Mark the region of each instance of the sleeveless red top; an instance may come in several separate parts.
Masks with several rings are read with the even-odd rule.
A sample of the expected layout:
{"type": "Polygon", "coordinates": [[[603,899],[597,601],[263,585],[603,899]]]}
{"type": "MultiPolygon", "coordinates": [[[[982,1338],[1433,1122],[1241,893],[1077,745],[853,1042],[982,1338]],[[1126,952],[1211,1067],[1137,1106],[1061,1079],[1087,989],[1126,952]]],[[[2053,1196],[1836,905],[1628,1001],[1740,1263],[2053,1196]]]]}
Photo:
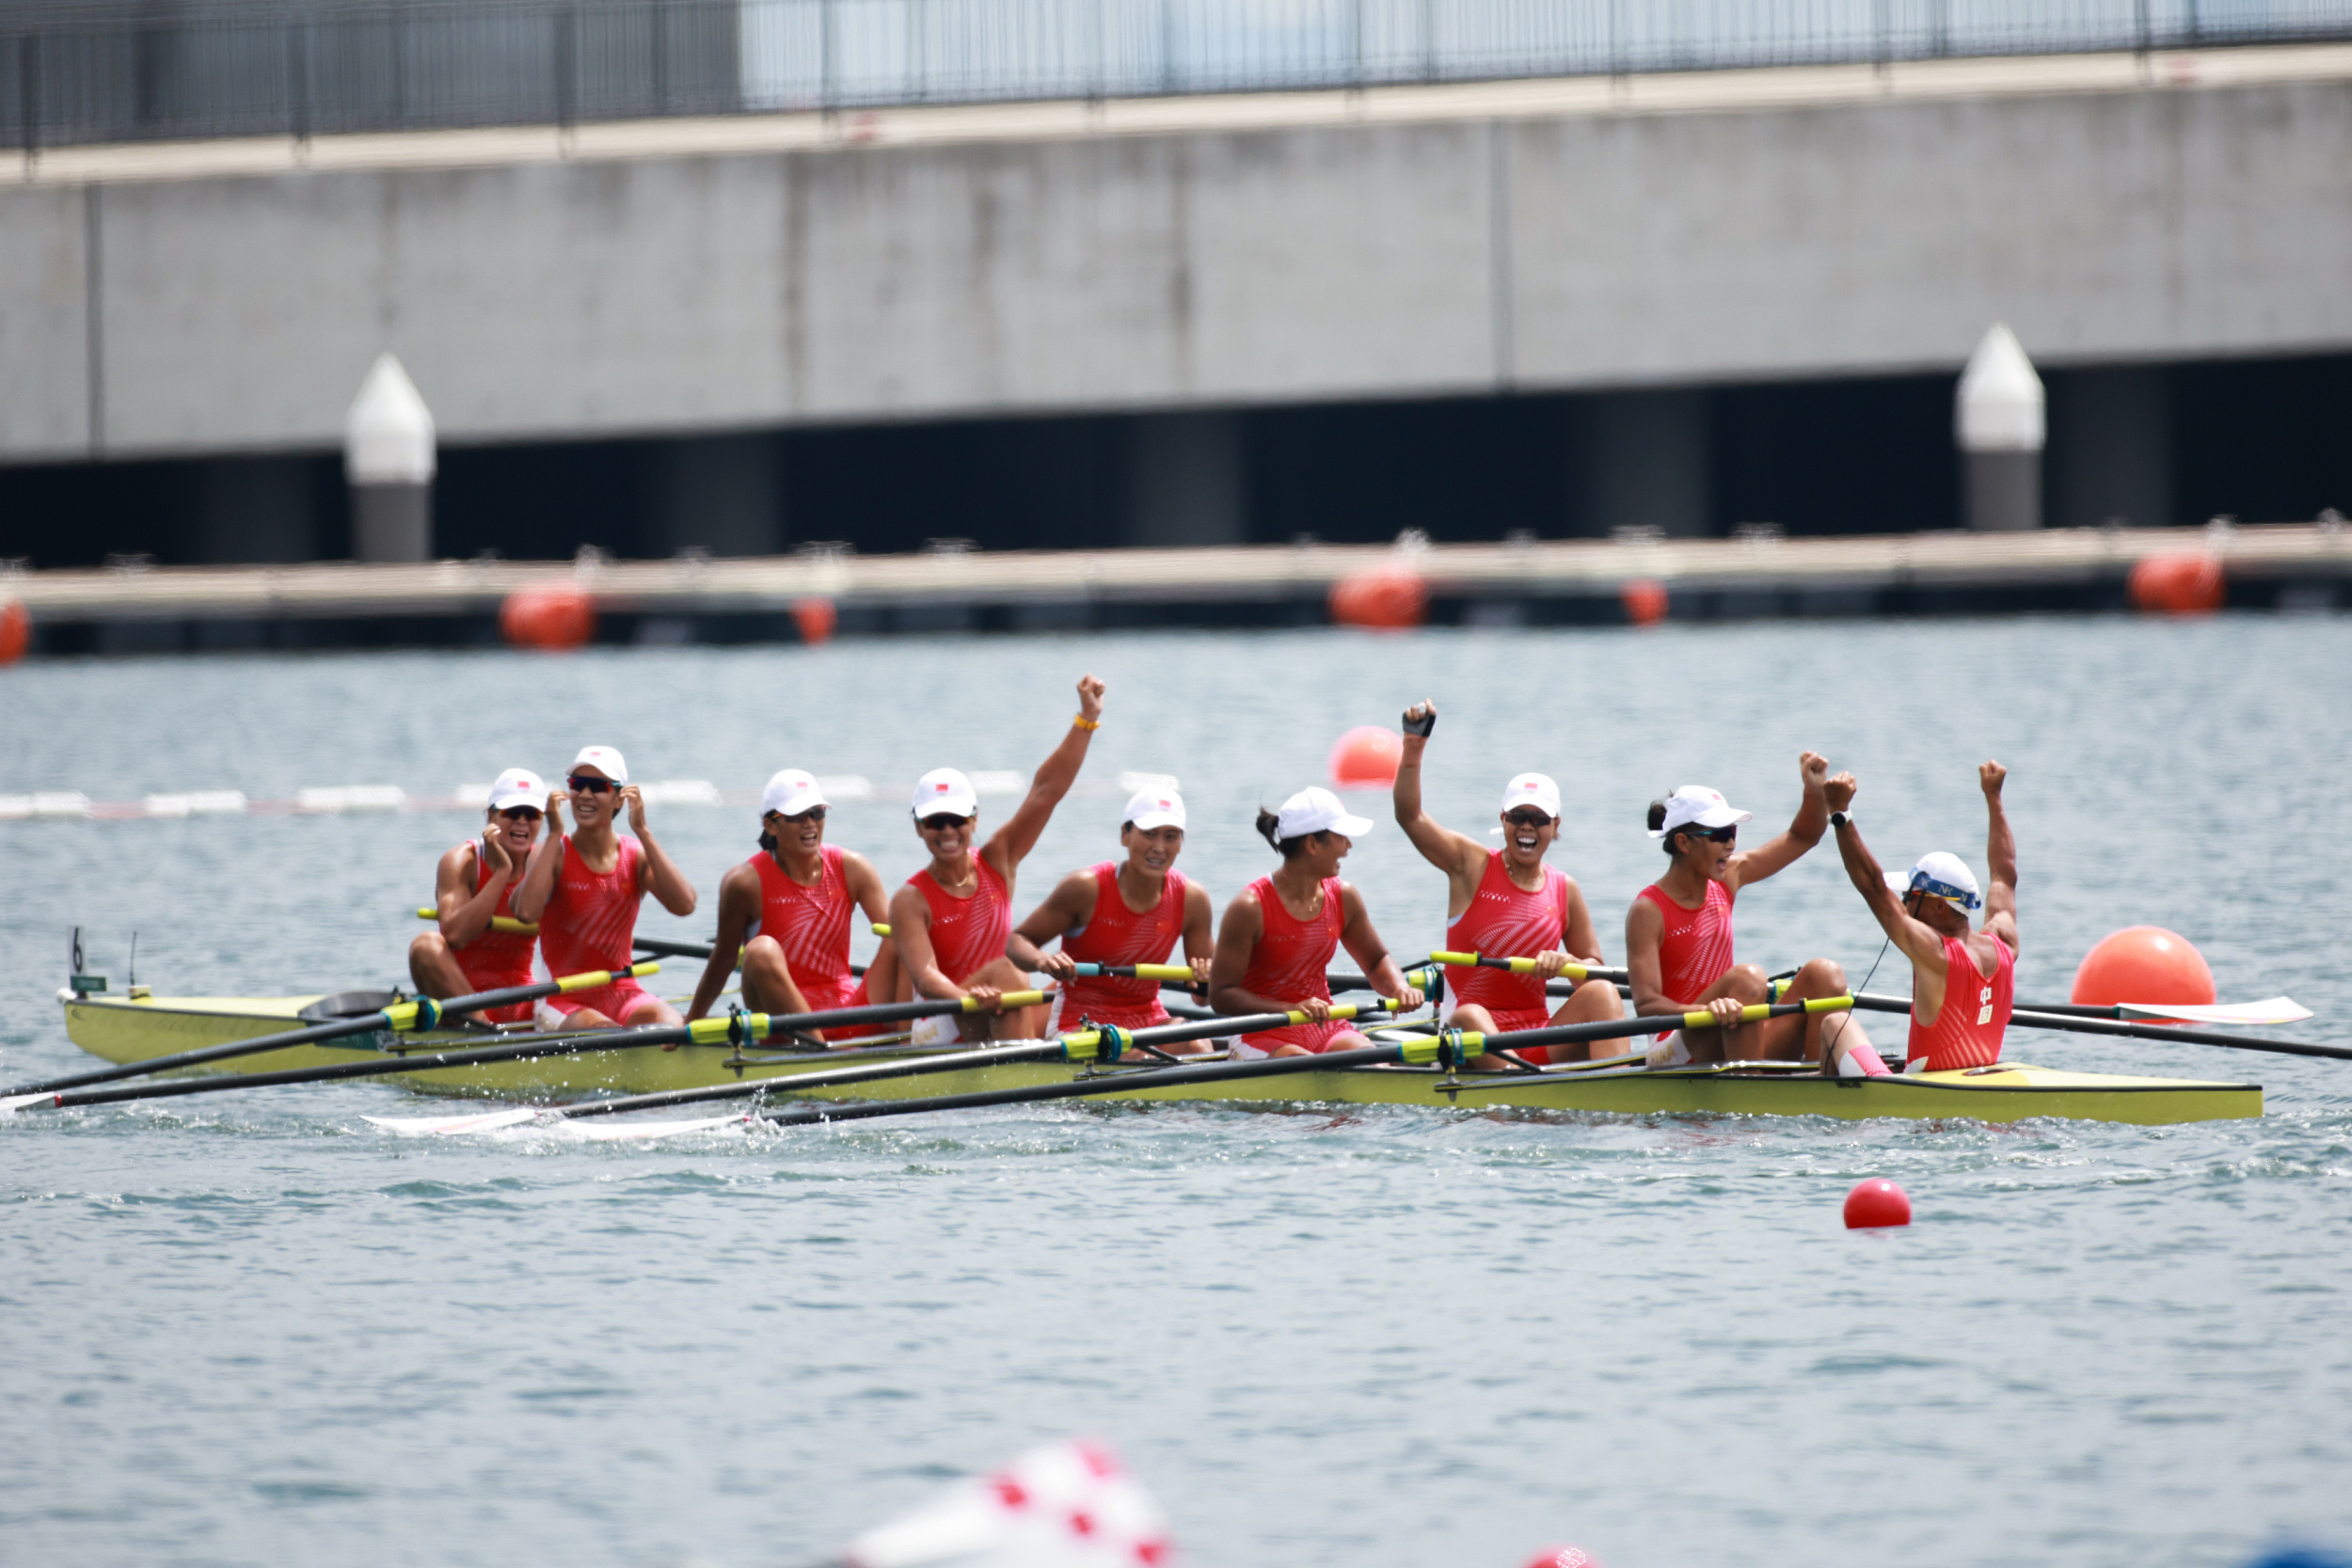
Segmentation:
{"type": "Polygon", "coordinates": [[[929,906],[931,919],[930,935],[938,967],[955,985],[963,986],[969,976],[994,959],[1004,958],[1012,925],[1009,891],[1003,878],[978,854],[971,856],[977,874],[977,888],[972,895],[961,899],[946,893],[926,868],[908,879],[908,885],[916,887],[929,906]]]}
{"type": "Polygon", "coordinates": [[[1658,907],[1664,920],[1660,949],[1661,987],[1667,997],[1689,1006],[1734,967],[1733,895],[1724,883],[1709,879],[1704,902],[1697,911],[1687,909],[1653,883],[1636,895],[1658,907]]]}
{"type": "MultiPolygon", "coordinates": [[[[1450,950],[1497,957],[1531,958],[1561,947],[1567,923],[1567,878],[1553,866],[1543,866],[1543,887],[1532,893],[1512,882],[1502,850],[1492,850],[1470,907],[1448,927],[1447,944],[1450,950]]],[[[1502,1011],[1549,1011],[1542,977],[1486,968],[1449,970],[1446,978],[1456,1004],[1485,1006],[1500,1019],[1502,1011]]]]}
{"type": "MultiPolygon", "coordinates": [[[[1243,988],[1271,1000],[1294,1004],[1313,996],[1329,1000],[1327,967],[1338,947],[1343,918],[1341,879],[1327,879],[1321,883],[1322,902],[1317,916],[1303,922],[1290,914],[1269,876],[1249,884],[1262,908],[1263,929],[1242,981],[1243,988]]],[[[1247,1043],[1268,1051],[1282,1045],[1298,1045],[1320,1054],[1332,1036],[1355,1025],[1336,1021],[1324,1024],[1306,1022],[1242,1036],[1247,1043]]]]}
{"type": "Polygon", "coordinates": [[[780,866],[773,855],[764,850],[743,863],[755,868],[763,896],[759,914],[743,938],[765,933],[781,946],[791,978],[813,1011],[851,1006],[860,982],[850,972],[850,944],[853,901],[847,889],[840,847],[825,844],[820,850],[820,874],[817,887],[803,887],[780,866]]]}
{"type": "MultiPolygon", "coordinates": [[[[532,984],[537,938],[528,934],[499,931],[494,927],[485,929],[464,947],[450,950],[474,992],[532,984]]],[[[485,1016],[496,1022],[526,1022],[532,1017],[533,1004],[526,1002],[485,1010],[485,1016]]],[[[480,841],[475,840],[476,893],[487,884],[491,872],[480,841]]],[[[493,914],[512,918],[511,898],[520,882],[519,878],[501,892],[493,914]]]]}
{"type": "MultiPolygon", "coordinates": [[[[584,863],[568,833],[560,841],[563,859],[551,895],[540,917],[540,944],[551,975],[560,976],[594,970],[625,971],[631,966],[633,931],[642,896],[637,875],[643,852],[635,839],[619,836],[616,862],[610,871],[598,876],[584,863]]],[[[614,983],[621,990],[639,990],[632,980],[614,983]]]]}
{"type": "Polygon", "coordinates": [[[2013,1001],[2014,951],[1995,936],[1996,966],[1993,977],[1984,977],[1963,939],[1947,937],[1943,949],[1947,967],[1945,999],[1933,1026],[1922,1026],[1914,1014],[1909,1030],[1907,1062],[1926,1058],[1926,1070],[1942,1071],[1991,1065],[1998,1061],[2013,1001]]]}
{"type": "MultiPolygon", "coordinates": [[[[1095,909],[1087,925],[1062,934],[1059,949],[1074,960],[1109,965],[1168,962],[1183,935],[1187,880],[1171,867],[1166,874],[1163,895],[1153,909],[1139,914],[1129,909],[1119,889],[1119,862],[1104,862],[1092,868],[1096,885],[1095,909]]],[[[1106,977],[1074,977],[1061,984],[1058,1017],[1072,1027],[1079,1018],[1127,1027],[1145,1027],[1168,1022],[1157,981],[1106,977]]]]}

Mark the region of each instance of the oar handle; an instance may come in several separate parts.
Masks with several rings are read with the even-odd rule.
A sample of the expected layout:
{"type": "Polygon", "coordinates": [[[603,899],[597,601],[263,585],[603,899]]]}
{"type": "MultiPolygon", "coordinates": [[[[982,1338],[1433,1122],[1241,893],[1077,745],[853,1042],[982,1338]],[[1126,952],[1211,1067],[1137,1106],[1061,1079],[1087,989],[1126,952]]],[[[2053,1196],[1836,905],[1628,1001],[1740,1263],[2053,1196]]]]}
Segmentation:
{"type": "MultiPolygon", "coordinates": [[[[1645,1015],[1579,1024],[1549,1025],[1532,1029],[1490,1033],[1447,1030],[1427,1038],[1458,1037],[1466,1059],[1494,1051],[1633,1037],[1681,1028],[1692,1030],[1718,1027],[1712,1012],[1688,1011],[1678,1014],[1645,1015]]],[[[1850,1009],[1856,999],[1841,995],[1785,1004],[1753,1004],[1742,1008],[1740,1022],[1754,1022],[1779,1017],[1806,1016],[1850,1009]]]]}
{"type": "MultiPolygon", "coordinates": [[[[540,928],[537,924],[521,921],[511,916],[494,915],[489,924],[490,930],[509,934],[538,935],[540,928]]],[[[437,921],[440,917],[438,910],[429,907],[419,907],[415,913],[420,920],[437,921]]]]}
{"type": "Polygon", "coordinates": [[[1087,962],[1073,964],[1074,974],[1083,977],[1130,978],[1158,981],[1179,982],[1188,986],[1197,982],[1190,966],[1154,963],[1140,963],[1130,965],[1107,965],[1087,962]]]}
{"type": "MultiPolygon", "coordinates": [[[[1533,974],[1539,971],[1539,959],[1527,957],[1498,957],[1470,952],[1435,952],[1430,957],[1431,963],[1449,966],[1492,968],[1520,974],[1533,974]]],[[[1627,978],[1627,970],[1582,964],[1571,961],[1563,966],[1557,976],[1579,982],[1596,978],[1621,982],[1627,978]]]]}

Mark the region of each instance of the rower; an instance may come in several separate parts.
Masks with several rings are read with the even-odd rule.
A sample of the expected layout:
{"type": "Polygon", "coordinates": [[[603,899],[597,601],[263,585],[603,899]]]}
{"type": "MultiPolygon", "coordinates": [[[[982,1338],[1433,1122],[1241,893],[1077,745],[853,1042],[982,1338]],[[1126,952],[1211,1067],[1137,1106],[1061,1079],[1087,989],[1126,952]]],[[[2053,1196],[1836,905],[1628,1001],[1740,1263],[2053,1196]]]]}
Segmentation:
{"type": "MultiPolygon", "coordinates": [[[[1592,917],[1576,880],[1543,862],[1558,834],[1561,811],[1558,786],[1548,775],[1522,772],[1508,782],[1500,807],[1503,847],[1495,850],[1437,823],[1422,807],[1421,764],[1437,719],[1435,704],[1424,701],[1405,713],[1403,752],[1392,791],[1395,818],[1422,857],[1449,876],[1449,949],[1534,959],[1534,971],[1524,975],[1484,967],[1462,969],[1449,978],[1454,1000],[1445,1023],[1487,1034],[1561,1023],[1599,1022],[1622,1017],[1623,1007],[1614,982],[1594,978],[1584,980],[1555,1011],[1549,1006],[1547,986],[1571,960],[1595,968],[1605,964],[1592,917]]],[[[1584,1046],[1530,1047],[1515,1053],[1533,1063],[1588,1059],[1584,1046]]],[[[1477,1064],[1494,1069],[1507,1065],[1492,1055],[1477,1064]]],[[[1597,1043],[1591,1049],[1594,1057],[1610,1054],[1613,1047],[1597,1043]]]]}
{"type": "MultiPolygon", "coordinates": [[[[1919,858],[1907,876],[1882,872],[1847,811],[1837,810],[1830,819],[1847,872],[1890,939],[1913,963],[1913,998],[1905,1072],[1955,1070],[1997,1063],[2011,1011],[2017,943],[2015,844],[2001,800],[2006,768],[1989,760],[1978,770],[1988,812],[1987,857],[1992,887],[1981,898],[1974,875],[1960,856],[1937,850],[1919,858]],[[1971,930],[1967,911],[1982,906],[1987,912],[1982,927],[1971,930]]],[[[1836,1070],[1845,1075],[1886,1070],[1872,1052],[1849,1068],[1841,1052],[1836,1070]]]]}
{"type": "MultiPolygon", "coordinates": [[[[1214,945],[1214,910],[1206,891],[1173,867],[1185,841],[1185,807],[1176,791],[1146,788],[1130,799],[1119,832],[1125,858],[1068,874],[1011,934],[1008,956],[1017,970],[1046,974],[1059,984],[1048,1030],[1055,1035],[1087,1022],[1133,1029],[1168,1022],[1156,979],[1077,975],[1079,963],[1107,966],[1167,963],[1180,940],[1196,982],[1206,985],[1214,945]],[[1059,937],[1059,950],[1045,954],[1040,945],[1059,937]]],[[[1174,1044],[1175,1053],[1208,1052],[1210,1041],[1174,1044]]]]}
{"type": "MultiPolygon", "coordinates": [[[[1760,1059],[1820,1061],[1822,1015],[1794,1015],[1744,1025],[1738,1022],[1743,1007],[1772,1000],[1767,977],[1758,966],[1734,963],[1733,904],[1740,890],[1775,874],[1804,855],[1827,832],[1829,814],[1850,803],[1854,786],[1850,773],[1830,777],[1825,758],[1807,751],[1800,758],[1804,793],[1799,810],[1787,832],[1753,850],[1737,849],[1738,828],[1754,815],[1729,806],[1719,791],[1688,784],[1648,807],[1648,832],[1673,860],[1668,873],[1638,895],[1627,913],[1628,969],[1637,1015],[1711,1011],[1722,1026],[1663,1034],[1649,1053],[1650,1067],[1760,1059]]],[[[1785,1002],[1844,994],[1847,987],[1842,968],[1826,958],[1807,962],[1777,998],[1785,1002]]]]}
{"type": "MultiPolygon", "coordinates": [[[[850,956],[853,909],[874,925],[885,923],[888,899],[882,878],[866,856],[824,842],[829,802],[813,774],[789,768],[774,773],[763,788],[759,853],[728,870],[720,883],[717,939],[685,1018],[690,1022],[707,1016],[740,958],[742,1006],[751,1011],[785,1015],[897,1000],[897,956],[888,942],[863,977],[852,972],[850,956]]],[[[853,1026],[820,1032],[826,1039],[854,1039],[866,1031],[853,1026]]]]}
{"type": "MultiPolygon", "coordinates": [[[[513,905],[518,918],[540,924],[542,951],[551,973],[560,975],[595,970],[628,971],[633,959],[632,938],[640,905],[647,892],[675,916],[691,915],[697,895],[650,833],[642,790],[628,783],[625,759],[614,748],[592,745],[580,751],[566,778],[566,793],[548,798],[550,816],[567,796],[576,827],[533,856],[513,905]],[[633,838],[621,838],[616,832],[615,809],[626,808],[633,838]]],[[[624,974],[606,986],[542,999],[537,1005],[540,1028],[573,1030],[680,1022],[675,1010],[624,974]]]]}
{"type": "MultiPolygon", "coordinates": [[[[1100,721],[1104,684],[1089,673],[1076,683],[1080,708],[1057,747],[1040,767],[1020,807],[975,851],[978,824],[977,795],[968,776],[954,768],[934,769],[917,781],[911,807],[915,829],[931,860],[893,895],[890,910],[891,939],[907,986],[919,997],[942,1000],[975,998],[988,1021],[967,1014],[959,1026],[1002,1038],[1033,1037],[1045,1024],[1043,1006],[1003,1011],[997,999],[1006,991],[1028,989],[1027,976],[1006,956],[1011,929],[1011,900],[1019,865],[1026,858],[1079,772],[1100,721]]],[[[915,1028],[923,1043],[942,1042],[958,1022],[942,1019],[915,1028]]]]}
{"type": "Polygon", "coordinates": [[[1314,786],[1292,796],[1278,812],[1258,811],[1255,827],[1282,858],[1273,874],[1258,879],[1231,901],[1218,928],[1210,981],[1210,1006],[1227,1015],[1298,1011],[1308,1015],[1302,1023],[1240,1036],[1232,1050],[1236,1058],[1316,1054],[1372,1043],[1350,1024],[1333,1018],[1327,968],[1336,949],[1344,943],[1375,992],[1391,999],[1400,1013],[1421,1006],[1422,994],[1408,983],[1372,924],[1359,891],[1337,875],[1353,841],[1375,825],[1369,819],[1350,815],[1331,791],[1314,786]]]}
{"type": "MultiPolygon", "coordinates": [[[[490,787],[484,834],[453,847],[440,857],[437,869],[437,928],[416,937],[409,949],[409,972],[420,994],[439,999],[532,984],[537,938],[530,933],[494,929],[497,917],[514,918],[512,900],[539,838],[547,787],[535,772],[518,767],[501,773],[490,787]]],[[[469,1015],[489,1024],[531,1022],[532,1005],[526,1001],[469,1015]]]]}

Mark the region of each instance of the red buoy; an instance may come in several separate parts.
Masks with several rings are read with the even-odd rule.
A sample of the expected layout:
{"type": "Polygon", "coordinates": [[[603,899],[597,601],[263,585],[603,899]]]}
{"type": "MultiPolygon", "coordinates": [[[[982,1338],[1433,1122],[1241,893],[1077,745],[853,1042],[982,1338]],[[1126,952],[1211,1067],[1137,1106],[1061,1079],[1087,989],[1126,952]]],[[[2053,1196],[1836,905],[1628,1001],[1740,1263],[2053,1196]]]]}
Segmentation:
{"type": "Polygon", "coordinates": [[[2084,958],[2074,978],[2071,999],[2075,1004],[2105,1006],[2122,1004],[2163,1005],[2206,1005],[2217,1000],[2217,988],[2209,966],[2192,943],[2174,932],[2149,925],[2122,929],[2101,940],[2084,958]]]}
{"type": "Polygon", "coordinates": [[[1334,785],[1340,788],[1387,788],[1394,784],[1403,751],[1402,736],[1396,731],[1376,726],[1359,726],[1342,736],[1330,753],[1328,767],[1334,785]]]}
{"type": "Polygon", "coordinates": [[[1419,626],[1426,618],[1428,600],[1427,583],[1417,572],[1388,566],[1350,576],[1333,584],[1327,601],[1329,616],[1335,624],[1383,630],[1401,630],[1419,626]]]}
{"type": "Polygon", "coordinates": [[[2162,552],[2141,559],[2132,569],[2127,585],[2130,601],[2142,611],[2177,615],[2206,614],[2221,608],[2226,598],[2225,572],[2220,557],[2202,551],[2162,552]]]}
{"type": "Polygon", "coordinates": [[[31,632],[31,623],[28,611],[21,602],[13,599],[0,600],[0,666],[11,664],[21,659],[28,649],[31,632]]]}
{"type": "Polygon", "coordinates": [[[1599,1568],[1597,1561],[1582,1549],[1572,1544],[1563,1544],[1546,1548],[1527,1563],[1525,1568],[1599,1568]]]}
{"type": "Polygon", "coordinates": [[[1636,579],[1624,582],[1618,590],[1621,605],[1629,623],[1640,627],[1655,625],[1665,619],[1668,608],[1668,593],[1663,585],[1652,579],[1636,579]]]}
{"type": "Polygon", "coordinates": [[[803,643],[811,645],[821,644],[832,638],[837,626],[837,610],[829,597],[812,596],[795,601],[791,607],[791,614],[803,643]]]}
{"type": "Polygon", "coordinates": [[[517,588],[505,598],[500,615],[501,632],[510,643],[523,647],[556,650],[576,648],[587,642],[594,633],[596,616],[593,599],[586,592],[567,584],[547,584],[517,588]]]}
{"type": "Polygon", "coordinates": [[[1843,1209],[1844,1223],[1848,1228],[1887,1227],[1908,1226],[1912,1219],[1911,1205],[1906,1194],[1898,1184],[1883,1179],[1870,1179],[1856,1184],[1846,1197],[1843,1209]]]}

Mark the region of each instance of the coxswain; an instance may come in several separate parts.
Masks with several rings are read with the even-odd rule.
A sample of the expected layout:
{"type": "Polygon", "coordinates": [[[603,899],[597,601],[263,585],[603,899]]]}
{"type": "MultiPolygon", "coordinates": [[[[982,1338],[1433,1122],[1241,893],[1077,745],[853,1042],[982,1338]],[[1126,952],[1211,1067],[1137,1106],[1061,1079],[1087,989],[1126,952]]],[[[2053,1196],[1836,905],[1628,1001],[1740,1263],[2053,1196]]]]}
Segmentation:
{"type": "MultiPolygon", "coordinates": [[[[518,768],[502,771],[490,786],[484,833],[452,847],[440,857],[437,869],[437,927],[414,939],[409,951],[409,972],[420,994],[438,999],[532,984],[537,938],[530,933],[494,929],[497,917],[515,918],[512,902],[540,835],[547,787],[536,773],[518,768]]],[[[522,1002],[469,1015],[487,1023],[529,1023],[534,1015],[532,1003],[522,1002]]]]}
{"type": "MultiPolygon", "coordinates": [[[[876,926],[886,921],[888,895],[878,871],[864,855],[824,842],[829,802],[814,775],[789,768],[773,774],[763,788],[758,853],[728,870],[720,883],[716,941],[686,1016],[689,1022],[707,1016],[740,958],[742,1006],[752,1011],[782,1016],[897,1000],[896,952],[887,942],[863,977],[851,971],[850,938],[856,915],[876,926]]],[[[853,1026],[819,1032],[829,1040],[853,1039],[873,1031],[853,1026]]]]}
{"type": "MultiPolygon", "coordinates": [[[[567,798],[576,828],[535,853],[513,903],[517,917],[539,924],[542,952],[552,974],[560,975],[596,970],[627,971],[633,960],[632,937],[641,901],[648,892],[674,915],[689,916],[696,907],[697,894],[650,833],[642,790],[628,783],[625,759],[614,748],[592,745],[580,752],[565,780],[565,794],[548,797],[550,815],[567,798]],[[619,837],[614,820],[617,809],[626,809],[634,838],[619,837]]],[[[675,1010],[625,974],[606,986],[540,1000],[537,1017],[542,1030],[572,1030],[680,1022],[675,1010]]]]}
{"type": "MultiPolygon", "coordinates": [[[[1069,874],[1011,933],[1008,956],[1019,971],[1046,974],[1058,985],[1048,1031],[1057,1034],[1089,1023],[1136,1029],[1169,1022],[1158,980],[1076,974],[1079,963],[1111,966],[1167,963],[1180,942],[1197,983],[1206,986],[1214,946],[1214,911],[1206,890],[1173,867],[1185,841],[1185,807],[1175,789],[1145,788],[1129,800],[1119,832],[1125,857],[1069,874]],[[1058,950],[1049,953],[1041,948],[1058,937],[1058,950]]],[[[1174,1044],[1172,1053],[1207,1052],[1209,1041],[1174,1044]]]]}
{"type": "MultiPolygon", "coordinates": [[[[1825,758],[1809,752],[1800,757],[1804,794],[1788,830],[1751,851],[1737,848],[1738,830],[1753,814],[1731,807],[1717,790],[1685,784],[1648,808],[1648,830],[1673,861],[1668,872],[1636,896],[1626,917],[1629,976],[1637,1015],[1711,1011],[1721,1022],[1718,1027],[1664,1033],[1648,1054],[1650,1067],[1763,1059],[1820,1061],[1823,1015],[1792,1015],[1748,1024],[1738,1022],[1743,1007],[1772,1000],[1769,981],[1760,967],[1734,962],[1733,905],[1740,890],[1780,872],[1817,844],[1827,830],[1830,813],[1850,803],[1855,784],[1850,773],[1830,777],[1825,758]]],[[[1843,969],[1825,958],[1804,964],[1777,1000],[1790,1002],[1846,994],[1843,969]]],[[[1848,1018],[1837,1030],[1842,1037],[1852,1024],[1848,1018]]]]}
{"type": "MultiPolygon", "coordinates": [[[[1960,856],[1940,850],[1921,857],[1907,875],[1883,873],[1850,815],[1841,808],[1830,819],[1846,870],[1891,941],[1913,964],[1913,994],[1905,1071],[1945,1071],[1989,1066],[1998,1061],[2012,1006],[2017,942],[2015,843],[2001,800],[2006,768],[1989,760],[1978,769],[1988,814],[1987,859],[1991,888],[1980,896],[1975,876],[1960,856]],[[1972,930],[1967,912],[1981,906],[1986,911],[1983,927],[1972,930]]],[[[1859,1053],[1850,1066],[1842,1051],[1835,1069],[1845,1075],[1886,1070],[1874,1053],[1859,1053]]]]}
{"type": "Polygon", "coordinates": [[[1348,814],[1332,791],[1315,786],[1293,795],[1277,813],[1260,809],[1254,825],[1282,859],[1276,871],[1250,883],[1228,905],[1218,928],[1210,981],[1210,1006],[1219,1014],[1241,1015],[1297,1011],[1307,1015],[1305,1022],[1240,1036],[1232,1050],[1237,1058],[1316,1054],[1372,1043],[1349,1023],[1332,1018],[1327,969],[1334,953],[1343,943],[1375,990],[1405,1013],[1422,1006],[1422,994],[1409,985],[1371,922],[1361,894],[1337,875],[1354,839],[1373,828],[1372,820],[1348,814]]]}
{"type": "MultiPolygon", "coordinates": [[[[1592,968],[1605,964],[1593,918],[1576,880],[1544,862],[1559,832],[1561,807],[1557,784],[1542,773],[1520,773],[1508,782],[1500,805],[1502,847],[1494,850],[1435,821],[1422,806],[1421,764],[1438,716],[1434,702],[1422,702],[1403,715],[1403,752],[1391,793],[1396,820],[1424,859],[1447,874],[1449,881],[1448,949],[1534,960],[1534,972],[1523,974],[1484,967],[1456,969],[1447,975],[1453,1003],[1444,1022],[1451,1026],[1487,1034],[1619,1018],[1624,1009],[1613,981],[1589,977],[1554,1010],[1546,988],[1572,960],[1592,968]]],[[[1532,1063],[1589,1059],[1585,1046],[1530,1047],[1514,1053],[1532,1063]]],[[[1593,1055],[1612,1054],[1612,1043],[1594,1047],[1593,1055]]],[[[1490,1056],[1478,1064],[1493,1069],[1507,1065],[1490,1056]]]]}
{"type": "MultiPolygon", "coordinates": [[[[913,822],[931,859],[892,895],[889,925],[905,985],[920,997],[938,1000],[975,999],[988,1019],[966,1016],[960,1024],[971,1037],[1020,1038],[1037,1035],[1045,1023],[1042,1006],[1004,1012],[997,999],[1007,991],[1027,989],[1027,977],[1007,956],[1012,923],[1012,897],[1018,871],[1080,770],[1101,715],[1104,684],[1089,673],[1077,682],[1079,709],[1057,747],[1040,767],[1021,805],[977,850],[978,810],[976,789],[967,776],[955,768],[936,768],[917,781],[912,802],[913,822]]],[[[943,1020],[914,1030],[917,1039],[929,1044],[949,1038],[957,1020],[943,1020]]]]}

